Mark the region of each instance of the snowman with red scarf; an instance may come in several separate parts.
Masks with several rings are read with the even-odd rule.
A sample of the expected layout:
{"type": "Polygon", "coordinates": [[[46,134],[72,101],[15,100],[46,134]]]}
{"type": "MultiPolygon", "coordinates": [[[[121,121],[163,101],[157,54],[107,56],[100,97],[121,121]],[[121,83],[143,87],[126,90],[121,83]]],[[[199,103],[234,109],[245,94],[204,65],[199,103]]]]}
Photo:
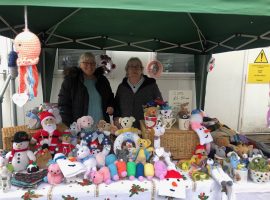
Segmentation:
{"type": "Polygon", "coordinates": [[[26,132],[22,131],[20,131],[15,133],[13,141],[12,151],[6,154],[6,158],[8,161],[9,162],[8,167],[9,170],[12,171],[14,170],[15,172],[22,171],[26,169],[30,161],[35,161],[36,159],[34,154],[32,151],[28,150],[29,144],[29,138],[26,132]]]}

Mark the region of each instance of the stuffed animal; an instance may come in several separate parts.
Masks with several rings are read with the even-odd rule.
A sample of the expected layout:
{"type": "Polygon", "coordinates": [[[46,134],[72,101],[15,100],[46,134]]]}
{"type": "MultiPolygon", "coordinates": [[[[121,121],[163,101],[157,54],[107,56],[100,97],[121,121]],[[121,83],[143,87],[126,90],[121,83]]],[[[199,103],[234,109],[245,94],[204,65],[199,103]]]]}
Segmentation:
{"type": "Polygon", "coordinates": [[[200,165],[201,161],[207,158],[207,154],[206,149],[204,145],[196,145],[196,148],[194,153],[191,159],[194,163],[194,164],[199,165],[200,165]]]}
{"type": "Polygon", "coordinates": [[[78,149],[77,154],[77,160],[84,164],[86,168],[86,171],[84,175],[84,178],[87,179],[87,178],[90,174],[92,170],[96,171],[97,163],[95,158],[90,153],[90,151],[88,147],[84,145],[81,145],[77,144],[76,147],[78,149]]]}
{"type": "Polygon", "coordinates": [[[208,174],[212,176],[212,178],[222,186],[229,186],[229,187],[233,185],[233,181],[232,180],[223,170],[219,164],[214,162],[213,159],[208,158],[207,163],[208,174]]]}
{"type": "Polygon", "coordinates": [[[127,132],[131,132],[135,133],[140,134],[140,133],[139,129],[133,127],[133,123],[135,122],[135,118],[131,116],[132,117],[125,117],[121,118],[120,116],[119,121],[119,123],[121,127],[121,129],[117,130],[115,133],[116,137],[117,136],[123,133],[127,132]]]}
{"type": "Polygon", "coordinates": [[[235,148],[234,146],[234,149],[238,155],[239,155],[242,159],[244,154],[249,155],[249,152],[252,152],[253,148],[253,145],[238,144],[235,148]]]}
{"type": "Polygon", "coordinates": [[[117,126],[114,125],[106,122],[105,120],[100,120],[97,125],[98,131],[104,132],[103,133],[107,136],[108,136],[112,133],[113,134],[118,130],[117,126]]]}
{"type": "Polygon", "coordinates": [[[5,192],[6,192],[10,189],[11,185],[10,181],[11,175],[10,171],[9,171],[6,166],[7,164],[6,158],[5,160],[1,155],[0,158],[0,191],[5,192]]]}
{"type": "Polygon", "coordinates": [[[116,149],[116,155],[118,159],[119,160],[124,161],[126,163],[130,160],[128,159],[129,157],[129,153],[128,149],[116,149]]]}
{"type": "MultiPolygon", "coordinates": [[[[92,125],[93,127],[94,122],[93,118],[90,116],[84,116],[78,119],[77,120],[77,127],[79,131],[83,131],[81,130],[87,131],[91,131],[92,125]]],[[[81,137],[83,137],[82,135],[81,137]]]]}
{"type": "Polygon", "coordinates": [[[154,107],[148,107],[144,109],[144,116],[152,117],[156,117],[158,113],[158,108],[153,106],[154,107]]]}
{"type": "Polygon", "coordinates": [[[79,130],[77,126],[77,124],[78,123],[74,122],[70,125],[69,130],[71,134],[71,145],[72,143],[75,147],[77,143],[77,136],[79,132],[79,130]]]}
{"type": "Polygon", "coordinates": [[[135,160],[136,163],[140,162],[144,164],[145,162],[149,160],[151,154],[154,150],[154,148],[149,146],[151,145],[151,140],[147,139],[140,139],[142,138],[138,139],[137,144],[138,142],[139,149],[136,151],[134,160],[135,160]]]}
{"type": "Polygon", "coordinates": [[[144,179],[144,165],[141,163],[137,163],[136,166],[136,172],[135,176],[139,181],[143,181],[144,179]]]}
{"type": "Polygon", "coordinates": [[[52,113],[54,116],[56,120],[56,124],[58,124],[62,123],[62,118],[61,117],[59,108],[54,106],[55,107],[50,108],[52,109],[47,110],[52,113]]]}
{"type": "Polygon", "coordinates": [[[56,185],[59,184],[63,181],[64,177],[58,164],[56,163],[52,164],[50,164],[48,168],[48,172],[47,177],[48,183],[52,185],[56,185]]]}
{"type": "Polygon", "coordinates": [[[35,155],[34,155],[32,151],[28,150],[29,144],[29,138],[26,132],[22,131],[20,131],[15,133],[13,141],[12,151],[6,154],[6,159],[7,159],[9,163],[10,169],[12,172],[13,170],[16,172],[21,171],[26,169],[28,165],[30,160],[35,161],[36,161],[35,155]]]}
{"type": "Polygon", "coordinates": [[[106,156],[105,161],[105,165],[109,168],[111,179],[115,181],[119,180],[119,177],[116,165],[115,164],[116,160],[117,162],[117,157],[113,154],[108,154],[110,155],[106,156]]]}
{"type": "Polygon", "coordinates": [[[130,162],[127,162],[127,175],[129,178],[129,180],[134,180],[135,179],[136,171],[136,163],[132,161],[128,161],[130,162]]]}
{"type": "Polygon", "coordinates": [[[154,134],[154,146],[155,150],[156,148],[160,148],[160,138],[163,134],[164,136],[165,131],[165,127],[164,125],[162,126],[159,124],[157,124],[157,125],[153,127],[152,131],[153,133],[151,134],[154,134]]]}
{"type": "Polygon", "coordinates": [[[47,148],[46,148],[44,149],[43,149],[37,152],[35,156],[36,156],[36,161],[37,165],[40,169],[44,169],[48,167],[47,164],[49,161],[50,160],[52,159],[52,155],[51,154],[47,148]]]}
{"type": "Polygon", "coordinates": [[[61,136],[61,138],[60,136],[62,142],[60,143],[59,144],[56,148],[57,153],[62,153],[66,156],[71,156],[73,151],[75,148],[76,147],[72,144],[71,143],[71,133],[67,131],[65,131],[61,136]]]}
{"type": "Polygon", "coordinates": [[[40,113],[39,116],[41,123],[43,129],[36,132],[33,136],[30,143],[35,144],[35,148],[37,151],[41,149],[48,148],[50,152],[52,155],[56,153],[55,148],[59,145],[60,141],[59,138],[61,135],[61,133],[57,130],[56,121],[56,120],[53,114],[47,111],[44,111],[40,113]]]}
{"type": "Polygon", "coordinates": [[[90,175],[90,179],[91,179],[93,183],[97,185],[103,182],[107,183],[105,184],[110,184],[111,182],[110,176],[110,172],[108,167],[102,167],[100,170],[96,171],[92,171],[90,175]]]}
{"type": "Polygon", "coordinates": [[[167,173],[167,167],[165,163],[163,161],[159,160],[154,163],[154,168],[155,176],[161,180],[163,180],[167,173]]]}
{"type": "Polygon", "coordinates": [[[145,163],[144,168],[144,175],[148,180],[152,180],[152,179],[155,174],[154,168],[153,164],[149,163],[145,163]]]}

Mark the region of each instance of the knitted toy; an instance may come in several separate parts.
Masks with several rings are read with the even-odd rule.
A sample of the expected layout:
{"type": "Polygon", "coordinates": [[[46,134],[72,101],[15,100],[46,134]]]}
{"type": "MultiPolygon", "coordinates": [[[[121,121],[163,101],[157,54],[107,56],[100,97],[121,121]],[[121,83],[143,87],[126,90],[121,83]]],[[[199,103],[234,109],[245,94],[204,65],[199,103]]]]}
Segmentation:
{"type": "Polygon", "coordinates": [[[38,79],[38,71],[36,65],[39,61],[39,55],[41,51],[41,45],[38,37],[34,34],[28,30],[27,24],[26,22],[26,26],[23,33],[18,34],[14,40],[14,43],[17,54],[18,52],[17,66],[19,66],[19,94],[26,93],[31,101],[36,95],[37,97],[38,79]]]}
{"type": "Polygon", "coordinates": [[[64,177],[58,164],[56,163],[52,163],[54,164],[50,164],[48,168],[47,180],[49,184],[54,185],[60,184],[63,181],[64,177]]]}
{"type": "Polygon", "coordinates": [[[92,125],[93,127],[94,122],[93,118],[90,116],[84,116],[82,117],[77,119],[77,123],[76,123],[78,131],[82,133],[79,134],[80,138],[83,138],[85,134],[84,135],[84,131],[91,131],[92,129],[92,125]]]}
{"type": "Polygon", "coordinates": [[[38,166],[40,169],[44,169],[48,167],[47,164],[49,161],[50,160],[52,159],[52,155],[51,154],[47,148],[43,149],[37,152],[36,155],[36,162],[38,166]]]}
{"type": "Polygon", "coordinates": [[[149,163],[145,163],[144,168],[144,175],[148,180],[152,180],[152,179],[155,174],[154,168],[153,164],[149,163]]]}
{"type": "Polygon", "coordinates": [[[105,165],[109,168],[111,179],[115,181],[119,180],[119,177],[116,165],[115,164],[115,163],[117,160],[116,156],[113,154],[108,154],[110,155],[106,156],[105,161],[105,165]]]}
{"type": "Polygon", "coordinates": [[[96,160],[93,155],[90,154],[90,151],[88,147],[84,145],[78,145],[77,143],[76,148],[78,149],[77,152],[77,160],[81,162],[86,168],[87,169],[84,175],[85,180],[90,174],[92,170],[96,171],[96,167],[97,165],[96,160]]]}
{"type": "Polygon", "coordinates": [[[163,180],[167,173],[167,167],[165,163],[163,161],[159,160],[154,163],[154,168],[155,176],[161,180],[163,180]]]}
{"type": "Polygon", "coordinates": [[[129,151],[126,149],[116,149],[116,155],[119,161],[120,160],[121,160],[127,163],[128,161],[129,151]]]}
{"type": "Polygon", "coordinates": [[[137,142],[139,147],[140,148],[136,151],[134,160],[135,160],[136,163],[141,162],[144,164],[145,162],[149,160],[151,154],[154,150],[153,147],[150,147],[151,143],[151,140],[147,139],[142,139],[140,138],[137,142]]]}
{"type": "Polygon", "coordinates": [[[30,160],[28,167],[27,165],[27,169],[26,169],[28,173],[34,173],[40,170],[39,169],[39,168],[35,162],[31,161],[30,160]]]}
{"type": "Polygon", "coordinates": [[[136,172],[135,176],[138,180],[139,178],[139,181],[143,181],[144,179],[144,165],[141,163],[137,163],[136,168],[136,172]]]}
{"type": "Polygon", "coordinates": [[[135,118],[131,116],[132,117],[125,117],[121,118],[120,116],[119,121],[120,126],[121,124],[121,129],[120,129],[116,131],[115,130],[115,135],[117,136],[121,134],[126,132],[130,132],[138,134],[140,134],[140,130],[136,128],[132,127],[134,122],[135,122],[135,118]]]}
{"type": "Polygon", "coordinates": [[[29,118],[27,127],[29,128],[27,129],[37,129],[41,128],[41,124],[38,114],[39,110],[38,112],[38,107],[36,107],[30,110],[26,113],[26,117],[28,117],[29,118]]]}
{"type": "Polygon", "coordinates": [[[164,136],[165,130],[165,126],[160,126],[162,125],[158,124],[157,125],[153,127],[152,131],[154,135],[154,148],[157,149],[155,148],[160,148],[160,138],[163,134],[164,136]]]}
{"type": "Polygon", "coordinates": [[[111,182],[110,176],[110,172],[108,167],[102,167],[100,170],[96,171],[92,171],[90,175],[90,179],[91,179],[93,183],[97,185],[103,182],[107,183],[105,184],[110,184],[111,182]]]}
{"type": "Polygon", "coordinates": [[[206,149],[204,145],[196,145],[196,148],[194,153],[191,159],[193,164],[194,162],[197,166],[198,165],[202,162],[201,161],[206,159],[207,158],[207,154],[206,149]]]}
{"type": "Polygon", "coordinates": [[[62,153],[66,156],[71,156],[72,153],[75,148],[76,147],[72,144],[71,143],[71,133],[67,131],[65,131],[61,136],[61,138],[60,136],[62,142],[60,143],[56,149],[57,149],[57,153],[62,153]]]}
{"type": "Polygon", "coordinates": [[[129,178],[129,180],[134,180],[135,179],[136,171],[136,163],[132,161],[128,162],[127,163],[127,175],[129,178]]]}
{"type": "Polygon", "coordinates": [[[26,169],[28,165],[30,160],[35,161],[36,159],[32,151],[28,150],[29,144],[29,138],[26,132],[21,131],[15,133],[13,141],[12,151],[6,154],[6,159],[8,160],[9,164],[8,166],[9,170],[13,171],[14,170],[16,172],[21,171],[26,169]]]}
{"type": "Polygon", "coordinates": [[[117,170],[119,177],[123,178],[127,176],[127,171],[126,162],[125,162],[122,160],[117,160],[115,163],[115,164],[117,168],[117,170]]]}
{"type": "Polygon", "coordinates": [[[56,152],[55,148],[59,145],[60,141],[59,142],[59,138],[61,135],[61,131],[60,133],[57,129],[56,122],[55,118],[53,114],[47,111],[42,111],[44,112],[39,113],[39,116],[43,130],[38,130],[33,136],[30,143],[35,144],[35,148],[37,151],[41,149],[48,148],[51,154],[55,154],[56,152]]]}
{"type": "Polygon", "coordinates": [[[105,120],[100,120],[97,125],[98,129],[98,131],[104,132],[103,133],[107,136],[108,136],[112,133],[113,134],[118,130],[117,126],[114,125],[106,122],[105,120]]]}

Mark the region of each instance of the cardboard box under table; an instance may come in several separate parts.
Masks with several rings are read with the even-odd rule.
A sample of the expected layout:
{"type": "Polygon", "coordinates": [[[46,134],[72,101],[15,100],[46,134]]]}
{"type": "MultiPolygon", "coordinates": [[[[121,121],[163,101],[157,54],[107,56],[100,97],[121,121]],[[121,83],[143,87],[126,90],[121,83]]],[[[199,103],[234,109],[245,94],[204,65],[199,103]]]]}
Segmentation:
{"type": "MultiPolygon", "coordinates": [[[[196,133],[192,130],[182,131],[184,130],[179,130],[178,125],[176,122],[173,127],[170,129],[166,129],[165,133],[161,138],[161,147],[164,147],[166,151],[170,151],[174,160],[183,159],[190,159],[194,151],[197,144],[199,144],[199,139],[196,133]]],[[[154,135],[149,132],[151,131],[147,131],[144,120],[140,120],[140,125],[142,133],[142,137],[145,139],[150,139],[153,145],[154,139],[154,135]]]]}

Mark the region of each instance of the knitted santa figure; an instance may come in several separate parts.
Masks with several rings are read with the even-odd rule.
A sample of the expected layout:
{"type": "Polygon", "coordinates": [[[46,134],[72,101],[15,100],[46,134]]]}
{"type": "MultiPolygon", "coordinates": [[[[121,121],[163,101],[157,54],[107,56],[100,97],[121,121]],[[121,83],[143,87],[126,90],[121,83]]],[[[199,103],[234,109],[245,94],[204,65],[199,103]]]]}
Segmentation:
{"type": "Polygon", "coordinates": [[[62,143],[59,144],[57,148],[56,146],[57,152],[58,153],[62,153],[66,156],[70,156],[72,152],[75,148],[76,147],[72,144],[71,143],[71,133],[67,131],[65,131],[62,135],[61,137],[62,143]]]}
{"type": "Polygon", "coordinates": [[[36,132],[33,136],[31,140],[32,145],[33,144],[36,144],[35,148],[37,149],[41,149],[48,148],[51,154],[55,154],[55,149],[59,144],[60,143],[59,138],[61,135],[61,134],[56,128],[56,120],[53,114],[47,111],[44,111],[40,113],[39,116],[41,123],[43,129],[36,132]]]}

